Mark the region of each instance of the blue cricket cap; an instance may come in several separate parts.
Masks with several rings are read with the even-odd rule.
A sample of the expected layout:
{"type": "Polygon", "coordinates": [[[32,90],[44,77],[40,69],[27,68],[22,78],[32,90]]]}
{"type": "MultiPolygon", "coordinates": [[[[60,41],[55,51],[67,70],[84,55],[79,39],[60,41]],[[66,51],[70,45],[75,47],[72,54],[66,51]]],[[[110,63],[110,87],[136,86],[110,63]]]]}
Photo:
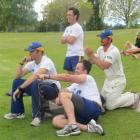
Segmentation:
{"type": "Polygon", "coordinates": [[[113,33],[112,34],[112,30],[108,29],[105,29],[105,30],[96,36],[101,37],[99,38],[103,39],[108,37],[112,39],[113,33]]]}
{"type": "Polygon", "coordinates": [[[39,42],[32,42],[32,43],[29,47],[24,49],[25,51],[32,52],[37,49],[40,50],[41,47],[42,49],[42,44],[39,42]]]}

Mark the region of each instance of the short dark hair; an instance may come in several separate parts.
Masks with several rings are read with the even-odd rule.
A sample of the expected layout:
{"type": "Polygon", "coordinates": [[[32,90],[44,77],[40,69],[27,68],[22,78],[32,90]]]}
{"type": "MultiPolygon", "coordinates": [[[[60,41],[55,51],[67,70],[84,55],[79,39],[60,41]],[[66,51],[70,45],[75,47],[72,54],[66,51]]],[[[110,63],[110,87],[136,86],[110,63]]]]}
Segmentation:
{"type": "Polygon", "coordinates": [[[93,65],[89,62],[91,61],[85,60],[83,60],[78,63],[82,63],[84,68],[84,70],[88,71],[87,72],[88,75],[91,70],[92,66],[93,65]]]}
{"type": "Polygon", "coordinates": [[[75,16],[76,15],[77,16],[76,19],[78,20],[80,15],[79,10],[73,7],[71,7],[67,10],[72,10],[75,16]]]}

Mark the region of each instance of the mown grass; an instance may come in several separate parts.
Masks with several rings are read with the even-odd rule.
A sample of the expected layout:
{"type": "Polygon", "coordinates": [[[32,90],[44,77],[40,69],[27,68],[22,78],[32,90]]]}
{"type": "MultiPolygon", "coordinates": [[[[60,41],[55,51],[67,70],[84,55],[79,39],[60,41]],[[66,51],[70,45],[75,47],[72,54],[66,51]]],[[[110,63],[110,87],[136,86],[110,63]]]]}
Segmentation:
{"type": "MultiPolygon", "coordinates": [[[[60,44],[59,40],[62,33],[0,33],[0,94],[0,140],[52,140],[66,139],[71,140],[71,139],[80,140],[90,139],[97,140],[140,140],[140,113],[135,112],[132,110],[125,108],[107,112],[106,114],[100,117],[99,122],[104,128],[106,135],[104,136],[99,136],[95,134],[83,133],[79,136],[74,137],[60,138],[55,135],[55,129],[51,124],[51,120],[47,121],[39,127],[35,128],[30,126],[29,124],[31,120],[31,101],[29,96],[24,98],[26,114],[26,118],[23,120],[6,120],[2,118],[4,114],[10,111],[10,97],[5,96],[5,94],[11,87],[12,80],[14,76],[15,70],[21,58],[27,54],[23,50],[33,41],[40,41],[45,47],[47,55],[53,60],[56,65],[58,72],[63,72],[62,65],[63,67],[63,62],[65,55],[66,47],[60,44]]],[[[125,91],[132,91],[136,92],[140,91],[139,83],[140,75],[140,60],[135,60],[130,56],[128,57],[122,56],[122,59],[127,80],[127,85],[125,91]]],[[[131,29],[127,30],[113,30],[114,36],[113,42],[121,51],[126,40],[128,40],[134,43],[135,39],[135,35],[138,29],[131,29]]],[[[85,32],[85,39],[84,46],[92,47],[95,52],[99,45],[99,39],[95,36],[100,31],[95,31],[93,32],[85,32]]],[[[104,77],[104,73],[100,69],[95,66],[94,65],[91,73],[95,78],[97,82],[99,89],[101,89],[103,83],[104,77]]],[[[64,83],[61,84],[65,87],[67,85],[64,83]]]]}

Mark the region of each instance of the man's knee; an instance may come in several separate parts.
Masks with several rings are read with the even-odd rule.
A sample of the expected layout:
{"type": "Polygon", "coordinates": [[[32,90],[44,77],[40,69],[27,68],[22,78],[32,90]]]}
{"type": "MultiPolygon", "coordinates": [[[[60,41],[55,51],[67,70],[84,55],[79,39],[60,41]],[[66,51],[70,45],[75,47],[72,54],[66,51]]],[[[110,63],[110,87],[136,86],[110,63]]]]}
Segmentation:
{"type": "Polygon", "coordinates": [[[33,87],[35,86],[39,87],[38,86],[40,82],[39,80],[36,80],[31,83],[31,84],[33,87]]]}
{"type": "Polygon", "coordinates": [[[57,127],[58,123],[58,116],[55,116],[52,120],[52,122],[53,126],[57,127]]]}
{"type": "Polygon", "coordinates": [[[64,126],[67,122],[67,121],[64,115],[59,115],[55,116],[52,120],[52,123],[54,127],[61,128],[65,127],[64,126]]]}
{"type": "Polygon", "coordinates": [[[13,84],[19,85],[23,83],[24,80],[22,79],[14,79],[13,82],[13,84]]]}
{"type": "Polygon", "coordinates": [[[60,120],[62,119],[62,115],[57,115],[59,116],[55,116],[52,120],[52,123],[54,127],[60,127],[60,120]]]}
{"type": "MultiPolygon", "coordinates": [[[[33,95],[34,93],[33,91],[38,91],[38,86],[39,86],[39,80],[36,80],[34,81],[30,84],[31,90],[33,95]]],[[[35,93],[36,93],[36,92],[35,93]]]]}

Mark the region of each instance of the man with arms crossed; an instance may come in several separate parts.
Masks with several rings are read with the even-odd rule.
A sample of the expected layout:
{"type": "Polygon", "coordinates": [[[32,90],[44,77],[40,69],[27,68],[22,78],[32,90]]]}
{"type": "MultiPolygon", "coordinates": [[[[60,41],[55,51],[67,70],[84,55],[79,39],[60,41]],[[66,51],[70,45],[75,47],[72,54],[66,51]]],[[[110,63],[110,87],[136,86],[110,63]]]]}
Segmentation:
{"type": "Polygon", "coordinates": [[[73,8],[69,8],[67,13],[67,17],[69,25],[65,30],[63,36],[61,38],[61,43],[63,44],[67,44],[67,50],[65,59],[64,64],[64,70],[65,70],[69,73],[74,73],[74,71],[75,67],[78,62],[79,61],[83,58],[84,54],[83,45],[83,30],[80,24],[77,22],[79,18],[79,10],[75,8],[71,7],[73,8]]]}

